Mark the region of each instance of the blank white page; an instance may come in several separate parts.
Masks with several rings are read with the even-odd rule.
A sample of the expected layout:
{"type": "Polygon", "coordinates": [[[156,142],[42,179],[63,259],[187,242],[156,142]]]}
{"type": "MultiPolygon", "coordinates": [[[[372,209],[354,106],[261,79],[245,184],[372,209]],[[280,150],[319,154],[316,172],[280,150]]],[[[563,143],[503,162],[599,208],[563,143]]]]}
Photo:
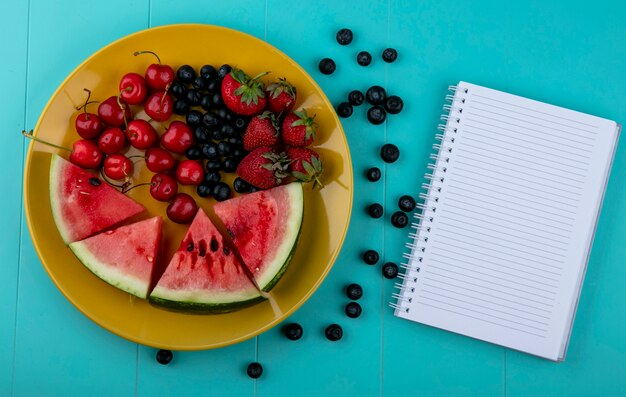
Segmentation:
{"type": "Polygon", "coordinates": [[[615,122],[460,81],[454,95],[424,209],[420,216],[424,218],[417,229],[396,312],[397,316],[554,360],[560,360],[564,357],[619,132],[615,122]]]}

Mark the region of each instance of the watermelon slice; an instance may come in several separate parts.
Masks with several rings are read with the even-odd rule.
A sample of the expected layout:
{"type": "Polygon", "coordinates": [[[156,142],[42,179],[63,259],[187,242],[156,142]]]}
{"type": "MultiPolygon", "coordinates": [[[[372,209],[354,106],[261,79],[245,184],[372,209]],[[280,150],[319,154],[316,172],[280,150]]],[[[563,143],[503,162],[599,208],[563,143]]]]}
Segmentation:
{"type": "Polygon", "coordinates": [[[50,199],[53,218],[64,242],[68,244],[93,235],[119,223],[143,211],[144,207],[100,180],[92,174],[57,155],[53,154],[51,159],[50,172],[50,199]]]}
{"type": "Polygon", "coordinates": [[[149,300],[156,305],[175,310],[193,313],[220,313],[233,311],[259,302],[263,300],[255,286],[246,275],[235,255],[226,247],[222,236],[202,209],[199,209],[182,242],[150,296],[149,300]]]}
{"type": "Polygon", "coordinates": [[[155,217],[135,223],[119,227],[71,244],[69,246],[79,260],[91,271],[97,276],[108,283],[140,298],[146,298],[150,287],[153,268],[156,262],[160,242],[163,221],[161,217],[155,217]]]}
{"type": "Polygon", "coordinates": [[[230,200],[217,203],[214,207],[214,211],[223,223],[231,237],[245,264],[261,289],[266,292],[271,290],[278,281],[285,271],[293,255],[302,224],[303,212],[303,191],[302,184],[297,182],[237,197],[230,200]]]}

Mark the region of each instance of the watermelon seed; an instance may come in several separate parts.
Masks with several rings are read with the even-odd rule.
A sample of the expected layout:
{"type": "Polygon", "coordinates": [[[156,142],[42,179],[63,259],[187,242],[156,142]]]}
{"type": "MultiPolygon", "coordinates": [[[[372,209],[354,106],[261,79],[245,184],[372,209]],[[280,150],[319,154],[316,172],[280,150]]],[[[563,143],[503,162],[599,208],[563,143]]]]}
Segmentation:
{"type": "Polygon", "coordinates": [[[206,242],[203,240],[202,239],[199,243],[199,255],[200,257],[204,257],[206,254],[206,242]]]}
{"type": "Polygon", "coordinates": [[[100,186],[101,182],[100,179],[96,178],[97,177],[93,177],[89,179],[89,183],[94,186],[100,186]]]}
{"type": "Polygon", "coordinates": [[[225,246],[223,247],[223,251],[225,255],[229,255],[230,253],[229,249],[225,246]]]}
{"type": "Polygon", "coordinates": [[[194,247],[194,246],[193,242],[189,242],[187,246],[187,251],[189,252],[193,251],[194,247]]]}
{"type": "Polygon", "coordinates": [[[150,263],[152,263],[154,259],[152,256],[146,256],[146,260],[150,263]]]}
{"type": "Polygon", "coordinates": [[[210,248],[212,252],[216,252],[218,248],[218,243],[215,237],[213,237],[210,244],[210,248]]]}

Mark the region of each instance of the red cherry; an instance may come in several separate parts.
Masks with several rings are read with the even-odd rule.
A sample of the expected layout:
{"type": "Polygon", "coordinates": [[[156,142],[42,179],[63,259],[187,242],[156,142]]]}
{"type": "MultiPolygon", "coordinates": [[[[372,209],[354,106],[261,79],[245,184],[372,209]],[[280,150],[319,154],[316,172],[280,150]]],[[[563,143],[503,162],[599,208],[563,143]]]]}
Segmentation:
{"type": "Polygon", "coordinates": [[[157,58],[158,64],[152,64],[148,66],[145,75],[145,79],[148,85],[155,90],[165,90],[173,81],[175,77],[174,70],[170,66],[161,64],[161,60],[156,53],[149,51],[138,51],[134,53],[135,56],[143,54],[152,54],[157,58]]]}
{"type": "Polygon", "coordinates": [[[89,140],[82,139],[74,142],[70,156],[70,161],[76,165],[88,169],[94,169],[99,167],[103,158],[103,154],[95,143],[89,140]]]}
{"type": "Polygon", "coordinates": [[[154,145],[158,138],[158,134],[152,125],[146,121],[141,119],[130,121],[126,130],[126,136],[131,145],[136,148],[142,150],[146,149],[154,145]]]}
{"type": "Polygon", "coordinates": [[[112,96],[101,102],[98,108],[98,114],[102,121],[108,125],[115,127],[119,127],[125,124],[125,118],[130,121],[131,115],[130,109],[127,104],[118,101],[118,97],[112,96]]]}
{"type": "Polygon", "coordinates": [[[150,193],[155,200],[162,201],[169,201],[177,194],[178,186],[176,180],[172,177],[166,174],[162,173],[157,173],[151,178],[150,187],[150,193]]]}
{"type": "Polygon", "coordinates": [[[173,121],[165,132],[161,137],[161,145],[172,152],[182,154],[190,147],[193,145],[194,139],[193,133],[190,127],[186,123],[179,121],[173,121]]]}
{"type": "Polygon", "coordinates": [[[126,178],[130,175],[132,167],[132,162],[128,158],[123,155],[119,154],[113,154],[106,157],[104,161],[103,167],[103,171],[106,176],[112,179],[117,180],[121,180],[126,178]]]}
{"type": "Polygon", "coordinates": [[[168,218],[174,222],[182,224],[188,223],[192,221],[196,214],[198,207],[193,198],[187,194],[183,193],[180,193],[175,196],[173,201],[169,204],[166,211],[168,218]]]}
{"type": "Polygon", "coordinates": [[[163,91],[156,91],[149,96],[144,104],[145,113],[154,120],[159,121],[164,121],[168,119],[171,115],[173,110],[173,101],[171,95],[163,91]]]}
{"type": "Polygon", "coordinates": [[[78,115],[75,121],[75,127],[77,132],[82,138],[87,139],[93,139],[98,137],[103,128],[103,124],[99,117],[96,114],[84,112],[78,115]]]}
{"type": "Polygon", "coordinates": [[[147,167],[150,171],[157,173],[171,170],[175,165],[176,161],[170,152],[166,150],[159,147],[152,147],[145,151],[145,159],[147,167]]]}
{"type": "Polygon", "coordinates": [[[136,73],[127,73],[122,78],[119,85],[121,99],[127,104],[136,105],[143,103],[148,93],[148,89],[146,82],[142,76],[136,73]]]}
{"type": "Polygon", "coordinates": [[[124,132],[120,128],[114,127],[106,130],[101,134],[98,140],[98,146],[103,153],[108,154],[113,154],[118,152],[122,150],[126,144],[126,140],[124,132]]]}
{"type": "Polygon", "coordinates": [[[181,184],[186,185],[198,185],[201,183],[204,176],[204,171],[202,166],[199,162],[192,160],[182,160],[179,164],[176,170],[176,178],[181,184]]]}

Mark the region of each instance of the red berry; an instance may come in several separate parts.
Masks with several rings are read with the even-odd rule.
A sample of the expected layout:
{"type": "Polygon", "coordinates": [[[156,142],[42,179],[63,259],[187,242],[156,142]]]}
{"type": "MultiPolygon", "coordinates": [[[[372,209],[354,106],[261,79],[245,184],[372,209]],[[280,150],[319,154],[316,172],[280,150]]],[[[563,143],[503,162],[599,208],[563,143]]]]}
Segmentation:
{"type": "Polygon", "coordinates": [[[126,140],[124,132],[120,128],[114,127],[106,130],[101,134],[98,140],[98,146],[101,151],[106,154],[113,154],[118,152],[122,150],[126,144],[126,140]]]}
{"type": "Polygon", "coordinates": [[[102,122],[96,114],[84,112],[78,115],[75,121],[75,127],[77,132],[82,138],[87,139],[92,139],[97,138],[100,133],[104,127],[102,122]]]}
{"type": "Polygon", "coordinates": [[[168,171],[172,169],[176,163],[176,161],[169,151],[166,150],[159,147],[152,147],[145,151],[145,159],[147,167],[149,170],[156,173],[168,171]]]}
{"type": "Polygon", "coordinates": [[[100,103],[98,110],[98,115],[103,122],[110,126],[119,127],[125,124],[125,118],[130,121],[131,117],[130,109],[127,104],[120,102],[118,104],[118,97],[112,96],[100,103]]]}
{"type": "Polygon", "coordinates": [[[95,143],[89,140],[82,139],[74,142],[70,156],[70,161],[74,164],[87,169],[94,169],[99,167],[103,158],[103,154],[95,143]]]}
{"type": "Polygon", "coordinates": [[[156,131],[149,122],[141,119],[130,121],[126,130],[126,136],[131,145],[136,148],[142,150],[146,149],[154,145],[158,139],[158,135],[156,131]]]}
{"type": "Polygon", "coordinates": [[[190,127],[182,121],[173,121],[165,132],[161,137],[161,145],[172,152],[182,154],[194,143],[193,133],[190,127]]]}
{"type": "Polygon", "coordinates": [[[149,96],[144,104],[144,109],[146,113],[150,117],[154,120],[159,121],[164,121],[168,119],[171,115],[173,110],[173,101],[171,95],[163,91],[156,91],[149,96]]]}
{"type": "Polygon", "coordinates": [[[180,193],[175,196],[173,201],[169,204],[166,211],[168,218],[174,222],[182,224],[188,223],[192,221],[195,216],[198,209],[197,205],[192,197],[184,193],[180,193]]]}
{"type": "Polygon", "coordinates": [[[202,166],[199,162],[192,160],[182,160],[179,164],[176,170],[176,178],[181,184],[186,185],[198,185],[201,183],[204,176],[204,171],[202,166]]]}
{"type": "Polygon", "coordinates": [[[119,154],[113,154],[106,157],[104,161],[103,170],[104,174],[108,177],[115,180],[120,180],[124,179],[130,175],[132,167],[132,162],[128,158],[123,155],[119,154]]]}
{"type": "Polygon", "coordinates": [[[156,57],[158,63],[149,65],[145,74],[145,79],[150,88],[157,90],[164,90],[173,82],[175,75],[174,70],[170,66],[161,64],[161,61],[157,54],[151,51],[136,51],[134,54],[135,56],[143,54],[150,54],[156,57]]]}
{"type": "Polygon", "coordinates": [[[165,202],[171,200],[177,193],[178,187],[177,183],[175,179],[169,175],[162,173],[157,173],[151,178],[150,189],[150,193],[154,199],[165,202]]]}
{"type": "Polygon", "coordinates": [[[122,77],[119,86],[121,99],[127,104],[136,105],[143,103],[148,93],[148,88],[144,79],[142,76],[136,73],[128,73],[122,77]]]}

